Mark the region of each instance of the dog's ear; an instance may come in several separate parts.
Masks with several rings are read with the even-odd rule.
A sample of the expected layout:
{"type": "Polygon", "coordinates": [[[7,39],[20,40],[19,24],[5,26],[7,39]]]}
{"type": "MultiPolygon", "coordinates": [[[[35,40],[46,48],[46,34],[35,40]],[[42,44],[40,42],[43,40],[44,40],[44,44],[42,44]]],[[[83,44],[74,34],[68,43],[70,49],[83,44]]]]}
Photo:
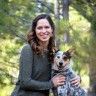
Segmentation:
{"type": "Polygon", "coordinates": [[[54,55],[55,57],[57,53],[59,51],[61,51],[59,49],[57,50],[55,50],[54,55]]]}
{"type": "Polygon", "coordinates": [[[54,52],[56,53],[61,50],[59,50],[59,49],[54,52]]]}
{"type": "Polygon", "coordinates": [[[59,49],[55,48],[54,52],[55,54],[59,51],[61,51],[59,49]]]}
{"type": "Polygon", "coordinates": [[[72,56],[73,56],[75,52],[75,48],[70,48],[70,49],[65,52],[67,52],[72,56]]]}
{"type": "Polygon", "coordinates": [[[55,47],[53,50],[53,51],[54,57],[58,51],[61,51],[55,47]]]}

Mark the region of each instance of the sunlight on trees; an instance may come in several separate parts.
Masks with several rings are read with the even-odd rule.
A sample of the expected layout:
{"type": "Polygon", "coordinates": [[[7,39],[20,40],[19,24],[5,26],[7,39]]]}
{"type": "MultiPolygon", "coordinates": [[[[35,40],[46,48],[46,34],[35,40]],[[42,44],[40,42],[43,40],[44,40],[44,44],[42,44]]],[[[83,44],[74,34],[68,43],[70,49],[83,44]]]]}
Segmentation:
{"type": "MultiPolygon", "coordinates": [[[[96,36],[96,11],[95,4],[96,6],[96,1],[94,0],[87,2],[86,0],[74,0],[70,6],[69,9],[69,19],[68,21],[61,18],[56,18],[54,11],[54,6],[58,8],[54,3],[57,3],[50,0],[4,0],[0,0],[0,55],[0,96],[9,96],[13,89],[17,79],[18,75],[18,71],[19,57],[22,45],[26,42],[26,35],[27,31],[30,27],[32,21],[35,16],[41,13],[47,13],[51,15],[56,25],[56,38],[59,39],[60,47],[61,50],[66,50],[73,47],[75,48],[76,52],[73,57],[73,61],[74,61],[73,67],[76,71],[81,77],[82,81],[81,86],[82,86],[87,89],[88,88],[93,84],[95,83],[96,79],[96,49],[96,36]],[[66,32],[69,32],[69,42],[66,42],[67,39],[66,32]]],[[[59,17],[63,14],[58,14],[60,16],[59,17]]],[[[59,11],[62,11],[61,8],[59,11]]],[[[56,11],[58,11],[59,10],[55,10],[56,11]]]]}

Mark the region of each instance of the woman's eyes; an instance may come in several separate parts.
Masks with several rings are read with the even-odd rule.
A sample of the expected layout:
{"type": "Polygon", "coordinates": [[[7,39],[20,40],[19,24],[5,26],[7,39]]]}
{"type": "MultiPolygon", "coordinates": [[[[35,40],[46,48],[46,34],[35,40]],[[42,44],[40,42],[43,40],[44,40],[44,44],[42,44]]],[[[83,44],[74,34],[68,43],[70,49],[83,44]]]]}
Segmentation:
{"type": "Polygon", "coordinates": [[[46,29],[51,27],[49,27],[49,26],[45,26],[46,29]]]}
{"type": "MultiPolygon", "coordinates": [[[[38,27],[36,28],[40,30],[44,28],[40,26],[41,27],[38,27]]],[[[46,29],[47,29],[51,28],[48,26],[43,27],[46,29]]]]}
{"type": "Polygon", "coordinates": [[[38,30],[39,28],[39,30],[43,28],[41,27],[37,27],[38,30]]]}

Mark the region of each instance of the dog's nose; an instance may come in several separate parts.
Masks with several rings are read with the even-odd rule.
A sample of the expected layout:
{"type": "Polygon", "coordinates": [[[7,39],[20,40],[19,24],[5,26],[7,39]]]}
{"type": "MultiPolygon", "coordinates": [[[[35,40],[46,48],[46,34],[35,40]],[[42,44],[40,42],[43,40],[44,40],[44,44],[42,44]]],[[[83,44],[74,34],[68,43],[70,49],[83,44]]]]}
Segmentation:
{"type": "Polygon", "coordinates": [[[59,62],[59,65],[62,66],[63,64],[63,62],[59,62]]]}

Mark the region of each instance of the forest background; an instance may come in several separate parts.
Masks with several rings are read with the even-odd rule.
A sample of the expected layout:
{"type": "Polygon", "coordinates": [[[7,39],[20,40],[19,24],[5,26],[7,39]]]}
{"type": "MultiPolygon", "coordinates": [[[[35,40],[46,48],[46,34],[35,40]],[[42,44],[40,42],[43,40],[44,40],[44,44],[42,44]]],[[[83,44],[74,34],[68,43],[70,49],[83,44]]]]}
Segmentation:
{"type": "Polygon", "coordinates": [[[94,96],[96,96],[96,42],[96,0],[0,0],[0,96],[10,96],[10,94],[14,88],[15,84],[16,83],[19,71],[19,58],[22,47],[26,42],[26,35],[28,31],[30,28],[32,21],[38,14],[45,13],[50,14],[56,26],[56,37],[57,47],[64,51],[68,49],[73,47],[76,50],[72,60],[74,61],[73,66],[74,70],[80,75],[82,80],[81,85],[86,91],[88,91],[89,96],[93,96],[93,94],[95,94],[94,96]]]}

